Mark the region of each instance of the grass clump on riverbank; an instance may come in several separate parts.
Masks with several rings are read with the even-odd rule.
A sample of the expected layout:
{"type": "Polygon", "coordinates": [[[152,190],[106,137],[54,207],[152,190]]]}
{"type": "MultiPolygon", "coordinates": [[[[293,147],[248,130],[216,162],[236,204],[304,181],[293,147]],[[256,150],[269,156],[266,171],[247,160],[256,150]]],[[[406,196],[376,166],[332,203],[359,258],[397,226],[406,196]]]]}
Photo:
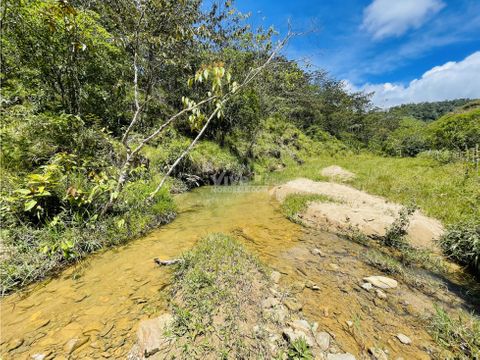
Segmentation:
{"type": "Polygon", "coordinates": [[[309,203],[314,202],[339,202],[325,195],[317,194],[289,194],[282,203],[281,208],[284,215],[290,220],[296,223],[301,223],[301,219],[298,216],[307,210],[309,203]]]}
{"type": "Polygon", "coordinates": [[[480,358],[480,320],[472,316],[468,316],[460,314],[456,317],[450,316],[443,308],[436,307],[436,313],[431,320],[431,332],[435,340],[444,347],[454,353],[456,359],[467,360],[480,358]]]}
{"type": "Polygon", "coordinates": [[[213,234],[201,240],[195,248],[186,254],[175,275],[175,285],[173,293],[173,309],[175,321],[173,329],[176,340],[172,353],[182,357],[194,357],[226,358],[228,354],[235,354],[236,358],[271,358],[270,350],[267,343],[258,337],[253,328],[263,323],[261,301],[268,288],[268,278],[265,271],[255,258],[249,255],[241,245],[231,237],[220,234],[213,234]]]}

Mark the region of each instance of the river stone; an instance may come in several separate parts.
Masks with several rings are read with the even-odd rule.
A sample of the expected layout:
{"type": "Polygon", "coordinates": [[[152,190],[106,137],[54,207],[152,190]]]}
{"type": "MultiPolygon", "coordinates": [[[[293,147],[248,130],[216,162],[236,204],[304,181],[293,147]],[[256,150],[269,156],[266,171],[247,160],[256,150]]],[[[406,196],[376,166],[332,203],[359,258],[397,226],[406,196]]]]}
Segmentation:
{"type": "Polygon", "coordinates": [[[326,332],[320,332],[315,335],[315,339],[318,345],[322,351],[326,351],[330,347],[331,335],[326,332]]]}
{"type": "Polygon", "coordinates": [[[279,303],[279,302],[276,298],[272,297],[268,297],[267,299],[263,300],[262,304],[262,308],[267,309],[272,308],[278,305],[279,303]]]}
{"type": "Polygon", "coordinates": [[[306,335],[303,331],[299,330],[295,330],[291,328],[286,328],[282,330],[283,336],[287,339],[289,343],[292,343],[297,340],[301,338],[304,338],[306,342],[309,347],[313,347],[314,346],[314,342],[310,336],[306,335]]]}
{"type": "Polygon", "coordinates": [[[378,298],[383,300],[387,298],[387,296],[385,292],[379,289],[376,289],[376,294],[378,298]]]}
{"type": "Polygon", "coordinates": [[[47,354],[40,353],[36,353],[36,354],[31,355],[31,359],[36,360],[45,360],[47,356],[47,354]]]}
{"type": "Polygon", "coordinates": [[[376,287],[383,289],[392,289],[397,287],[399,283],[395,280],[387,277],[381,276],[371,276],[363,279],[365,281],[366,281],[376,287]]]}
{"type": "Polygon", "coordinates": [[[273,271],[270,276],[271,280],[275,283],[279,283],[281,276],[280,272],[276,271],[273,271]]]}
{"type": "Polygon", "coordinates": [[[327,356],[327,360],[356,360],[355,356],[349,353],[344,353],[346,354],[328,354],[327,356]]]}
{"type": "Polygon", "coordinates": [[[311,329],[311,327],[308,321],[301,319],[297,319],[290,323],[289,325],[295,330],[303,331],[304,332],[309,333],[311,329]]]}
{"type": "Polygon", "coordinates": [[[401,333],[400,333],[396,335],[396,336],[400,342],[406,345],[410,345],[412,342],[412,340],[407,336],[401,333]]]}
{"type": "Polygon", "coordinates": [[[387,355],[383,350],[376,348],[369,348],[369,352],[372,356],[374,360],[388,360],[388,356],[387,355]]]}
{"type": "Polygon", "coordinates": [[[89,341],[89,337],[85,336],[78,336],[80,337],[73,338],[68,341],[67,342],[64,346],[64,349],[67,354],[70,354],[89,341]]]}
{"type": "Polygon", "coordinates": [[[8,344],[7,349],[8,351],[12,351],[18,348],[24,343],[24,339],[22,338],[16,338],[18,339],[14,339],[8,344]]]}
{"type": "Polygon", "coordinates": [[[373,288],[373,285],[370,283],[369,282],[362,284],[361,287],[366,290],[369,291],[373,288]]]}
{"type": "Polygon", "coordinates": [[[288,299],[286,300],[285,301],[285,305],[289,310],[294,311],[299,311],[302,309],[303,305],[299,302],[296,300],[292,299],[288,299]]]}
{"type": "Polygon", "coordinates": [[[165,332],[172,323],[173,319],[172,314],[166,313],[159,317],[152,319],[140,321],[139,327],[137,333],[137,340],[140,352],[140,353],[146,357],[150,356],[158,352],[164,346],[167,341],[164,335],[165,332]]]}

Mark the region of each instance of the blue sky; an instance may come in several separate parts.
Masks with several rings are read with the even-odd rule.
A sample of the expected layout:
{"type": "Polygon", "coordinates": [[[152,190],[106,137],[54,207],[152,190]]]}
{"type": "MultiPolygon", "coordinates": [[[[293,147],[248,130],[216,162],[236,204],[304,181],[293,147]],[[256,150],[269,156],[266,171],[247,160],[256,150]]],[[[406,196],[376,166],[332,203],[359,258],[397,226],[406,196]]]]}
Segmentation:
{"type": "Polygon", "coordinates": [[[292,59],[305,60],[320,68],[326,69],[334,76],[345,81],[352,90],[375,91],[374,102],[383,107],[409,102],[431,101],[464,97],[480,97],[480,0],[308,0],[237,0],[236,7],[243,12],[251,12],[250,22],[256,27],[273,25],[281,34],[286,32],[289,19],[295,31],[314,31],[292,40],[285,52],[292,59]]]}

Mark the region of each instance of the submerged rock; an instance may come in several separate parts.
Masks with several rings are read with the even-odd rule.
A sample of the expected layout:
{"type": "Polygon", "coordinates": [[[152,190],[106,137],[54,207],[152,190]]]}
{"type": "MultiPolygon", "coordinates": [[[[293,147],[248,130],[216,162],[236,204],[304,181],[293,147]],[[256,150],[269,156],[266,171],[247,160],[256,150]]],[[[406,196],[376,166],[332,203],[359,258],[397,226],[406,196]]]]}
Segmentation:
{"type": "Polygon", "coordinates": [[[70,354],[89,341],[89,337],[85,336],[78,336],[80,337],[73,338],[68,341],[67,342],[64,347],[65,353],[70,354]]]}
{"type": "Polygon", "coordinates": [[[173,322],[173,318],[171,314],[167,313],[156,318],[142,321],[139,326],[137,333],[137,342],[139,351],[142,356],[148,357],[160,351],[166,344],[167,340],[164,335],[173,322]]]}

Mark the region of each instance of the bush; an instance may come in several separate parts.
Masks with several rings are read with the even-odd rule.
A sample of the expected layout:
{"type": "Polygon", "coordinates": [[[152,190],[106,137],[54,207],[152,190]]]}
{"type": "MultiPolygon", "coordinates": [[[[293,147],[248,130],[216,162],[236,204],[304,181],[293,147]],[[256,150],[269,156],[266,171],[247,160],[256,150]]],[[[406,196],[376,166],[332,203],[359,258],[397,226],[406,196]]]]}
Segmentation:
{"type": "Polygon", "coordinates": [[[472,221],[460,223],[449,227],[443,236],[439,239],[439,243],[445,254],[449,258],[461,264],[476,270],[480,276],[480,222],[473,220],[472,221]]]}
{"type": "Polygon", "coordinates": [[[421,121],[409,118],[405,118],[400,123],[399,127],[389,135],[384,146],[386,153],[393,156],[397,156],[412,157],[427,149],[427,139],[425,131],[425,124],[421,121]]]}
{"type": "Polygon", "coordinates": [[[417,156],[418,158],[427,159],[431,159],[441,164],[445,164],[452,163],[462,160],[462,154],[457,151],[449,150],[429,150],[421,152],[417,156]]]}
{"type": "Polygon", "coordinates": [[[433,147],[437,149],[458,149],[462,150],[466,147],[470,148],[474,148],[476,144],[480,144],[480,108],[475,108],[463,113],[453,114],[449,114],[430,124],[428,128],[429,136],[433,147]]]}

